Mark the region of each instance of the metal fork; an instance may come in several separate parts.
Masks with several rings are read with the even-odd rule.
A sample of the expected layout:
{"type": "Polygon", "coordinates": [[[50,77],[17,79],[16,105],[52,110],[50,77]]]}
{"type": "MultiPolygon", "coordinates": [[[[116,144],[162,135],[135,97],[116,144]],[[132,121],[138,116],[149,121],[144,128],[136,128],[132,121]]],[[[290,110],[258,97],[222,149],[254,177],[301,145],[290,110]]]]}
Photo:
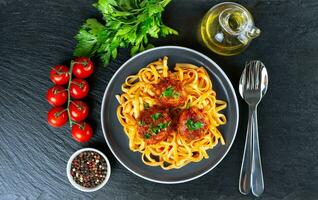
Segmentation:
{"type": "Polygon", "coordinates": [[[268,76],[267,71],[264,65],[261,61],[256,60],[246,63],[245,68],[241,76],[239,86],[239,90],[240,94],[249,106],[249,114],[248,121],[247,132],[244,151],[240,175],[239,186],[239,190],[242,194],[247,195],[251,190],[253,194],[258,197],[263,193],[264,189],[264,185],[260,153],[258,133],[257,114],[257,107],[262,98],[265,94],[267,90],[268,86],[268,76]]]}

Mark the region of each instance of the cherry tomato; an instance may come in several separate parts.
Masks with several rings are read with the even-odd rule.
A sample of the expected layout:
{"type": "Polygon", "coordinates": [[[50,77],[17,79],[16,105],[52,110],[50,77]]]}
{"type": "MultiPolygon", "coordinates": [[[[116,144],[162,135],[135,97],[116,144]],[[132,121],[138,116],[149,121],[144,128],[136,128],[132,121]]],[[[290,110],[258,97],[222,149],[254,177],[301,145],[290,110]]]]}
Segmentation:
{"type": "Polygon", "coordinates": [[[50,78],[53,83],[57,85],[63,85],[68,83],[69,79],[69,75],[68,71],[69,71],[68,67],[63,65],[58,65],[51,69],[50,74],[50,78]]]}
{"type": "Polygon", "coordinates": [[[78,78],[86,78],[90,76],[93,73],[94,67],[93,63],[89,58],[85,57],[79,57],[74,60],[74,63],[72,73],[78,78]]]}
{"type": "Polygon", "coordinates": [[[68,119],[68,115],[66,109],[62,107],[54,107],[48,112],[47,119],[49,124],[54,127],[60,127],[64,125],[67,121],[68,119]]]}
{"type": "Polygon", "coordinates": [[[76,79],[73,79],[71,84],[70,87],[70,96],[75,99],[79,99],[83,98],[88,95],[89,90],[89,86],[87,82],[88,81],[82,80],[84,79],[80,79],[74,78],[76,79]]]}
{"type": "Polygon", "coordinates": [[[93,132],[92,128],[89,124],[85,122],[81,122],[78,126],[78,124],[74,124],[72,127],[72,132],[71,130],[72,136],[77,142],[86,142],[93,136],[93,132]]]}
{"type": "Polygon", "coordinates": [[[58,85],[50,88],[47,93],[47,101],[53,106],[60,106],[66,103],[68,96],[67,92],[63,86],[58,86],[58,85]]]}
{"type": "Polygon", "coordinates": [[[82,121],[87,117],[89,112],[89,108],[85,102],[77,100],[71,102],[69,107],[70,111],[71,119],[78,122],[78,121],[82,121]]]}

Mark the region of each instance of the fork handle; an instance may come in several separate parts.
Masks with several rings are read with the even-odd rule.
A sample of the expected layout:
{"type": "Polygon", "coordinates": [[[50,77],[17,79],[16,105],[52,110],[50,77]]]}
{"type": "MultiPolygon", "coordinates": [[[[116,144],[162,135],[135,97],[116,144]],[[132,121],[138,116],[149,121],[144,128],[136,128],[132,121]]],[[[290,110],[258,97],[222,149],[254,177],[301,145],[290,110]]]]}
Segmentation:
{"type": "Polygon", "coordinates": [[[248,122],[246,139],[243,157],[240,175],[239,186],[239,191],[245,195],[249,194],[251,190],[255,196],[259,196],[263,193],[264,189],[264,185],[262,169],[261,162],[259,145],[258,136],[257,113],[257,105],[249,105],[249,115],[248,122]]]}

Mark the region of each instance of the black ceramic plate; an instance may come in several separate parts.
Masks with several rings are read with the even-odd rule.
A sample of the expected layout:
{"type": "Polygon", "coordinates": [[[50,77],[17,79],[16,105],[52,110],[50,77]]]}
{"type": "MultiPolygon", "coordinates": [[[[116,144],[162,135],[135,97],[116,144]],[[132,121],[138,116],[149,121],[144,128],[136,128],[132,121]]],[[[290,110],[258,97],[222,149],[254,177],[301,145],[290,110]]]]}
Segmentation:
{"type": "Polygon", "coordinates": [[[102,104],[101,113],[101,119],[102,127],[107,144],[120,163],[133,173],[147,180],[155,182],[169,184],[186,182],[197,178],[212,170],[225,156],[229,150],[234,140],[236,134],[238,123],[238,105],[236,96],[232,85],[227,76],[218,65],[206,56],[194,50],[182,47],[172,46],[163,46],[145,51],[131,58],[119,68],[110,81],[105,91],[102,104]],[[172,69],[176,63],[190,63],[199,66],[204,66],[210,75],[213,84],[213,88],[217,94],[217,98],[227,101],[228,106],[223,112],[226,116],[228,121],[226,125],[220,126],[219,129],[223,135],[226,145],[219,144],[212,149],[208,150],[209,158],[196,163],[191,163],[179,169],[175,169],[166,171],[158,167],[147,166],[142,162],[140,153],[130,151],[128,144],[128,139],[123,129],[116,116],[116,108],[119,105],[115,97],[116,94],[122,94],[121,86],[128,75],[135,74],[142,68],[151,62],[163,57],[168,55],[168,66],[172,69]]]}

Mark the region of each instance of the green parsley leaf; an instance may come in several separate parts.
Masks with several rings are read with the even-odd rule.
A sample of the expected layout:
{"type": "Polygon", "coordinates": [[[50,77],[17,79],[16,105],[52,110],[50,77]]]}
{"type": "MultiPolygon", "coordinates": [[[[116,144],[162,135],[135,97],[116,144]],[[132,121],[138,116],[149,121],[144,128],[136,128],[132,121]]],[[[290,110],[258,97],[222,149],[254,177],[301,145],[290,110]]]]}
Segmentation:
{"type": "Polygon", "coordinates": [[[95,19],[88,19],[84,25],[82,27],[79,32],[75,37],[78,42],[77,47],[74,52],[75,56],[79,55],[84,56],[90,56],[96,52],[98,48],[98,41],[103,39],[107,31],[105,29],[104,25],[100,23],[95,19]]]}
{"type": "Polygon", "coordinates": [[[197,130],[203,127],[204,124],[201,122],[200,121],[196,122],[195,122],[191,119],[189,119],[186,123],[188,130],[192,131],[197,130]]]}
{"type": "Polygon", "coordinates": [[[158,120],[161,116],[162,118],[162,114],[158,112],[152,115],[151,116],[154,121],[158,120]]]}
{"type": "Polygon", "coordinates": [[[156,126],[151,125],[150,130],[153,134],[154,135],[156,135],[162,131],[162,129],[164,129],[168,127],[171,123],[171,121],[164,123],[158,123],[158,125],[156,126]]]}
{"type": "Polygon", "coordinates": [[[161,129],[165,128],[165,123],[160,123],[159,122],[158,127],[161,129]]]}
{"type": "Polygon", "coordinates": [[[174,91],[172,87],[168,87],[162,92],[161,96],[167,97],[171,97],[173,92],[174,91]]]}
{"type": "Polygon", "coordinates": [[[180,94],[176,92],[173,88],[173,87],[170,86],[168,87],[162,92],[161,96],[166,97],[170,97],[177,98],[181,95],[180,94]]]}
{"type": "Polygon", "coordinates": [[[164,37],[170,34],[178,35],[178,32],[175,30],[165,25],[163,25],[159,28],[161,28],[160,33],[160,35],[164,37]]]}
{"type": "Polygon", "coordinates": [[[159,126],[152,126],[151,125],[150,130],[153,134],[153,135],[157,135],[161,130],[159,126]]]}
{"type": "Polygon", "coordinates": [[[164,123],[159,123],[158,126],[160,129],[164,129],[168,127],[171,123],[171,121],[164,123]]]}
{"type": "Polygon", "coordinates": [[[145,136],[144,137],[147,139],[148,139],[152,136],[148,133],[147,133],[143,135],[145,136]]]}
{"type": "Polygon", "coordinates": [[[162,14],[166,6],[172,0],[99,0],[92,5],[102,14],[102,17],[105,22],[101,23],[94,19],[88,19],[80,29],[78,33],[75,37],[78,42],[74,51],[74,56],[92,56],[97,55],[101,58],[105,65],[109,63],[111,59],[116,59],[117,57],[118,48],[126,48],[131,47],[131,56],[146,49],[153,47],[153,45],[148,43],[149,41],[149,37],[158,38],[159,36],[164,37],[168,35],[178,35],[177,31],[163,24],[162,19],[162,14]]]}
{"type": "Polygon", "coordinates": [[[176,92],[175,91],[172,95],[172,97],[176,99],[177,98],[181,95],[180,94],[176,92]]]}
{"type": "Polygon", "coordinates": [[[144,126],[145,124],[145,122],[141,120],[139,121],[138,122],[138,126],[144,126]]]}
{"type": "Polygon", "coordinates": [[[144,103],[143,105],[145,109],[149,109],[150,107],[149,103],[144,103]]]}

